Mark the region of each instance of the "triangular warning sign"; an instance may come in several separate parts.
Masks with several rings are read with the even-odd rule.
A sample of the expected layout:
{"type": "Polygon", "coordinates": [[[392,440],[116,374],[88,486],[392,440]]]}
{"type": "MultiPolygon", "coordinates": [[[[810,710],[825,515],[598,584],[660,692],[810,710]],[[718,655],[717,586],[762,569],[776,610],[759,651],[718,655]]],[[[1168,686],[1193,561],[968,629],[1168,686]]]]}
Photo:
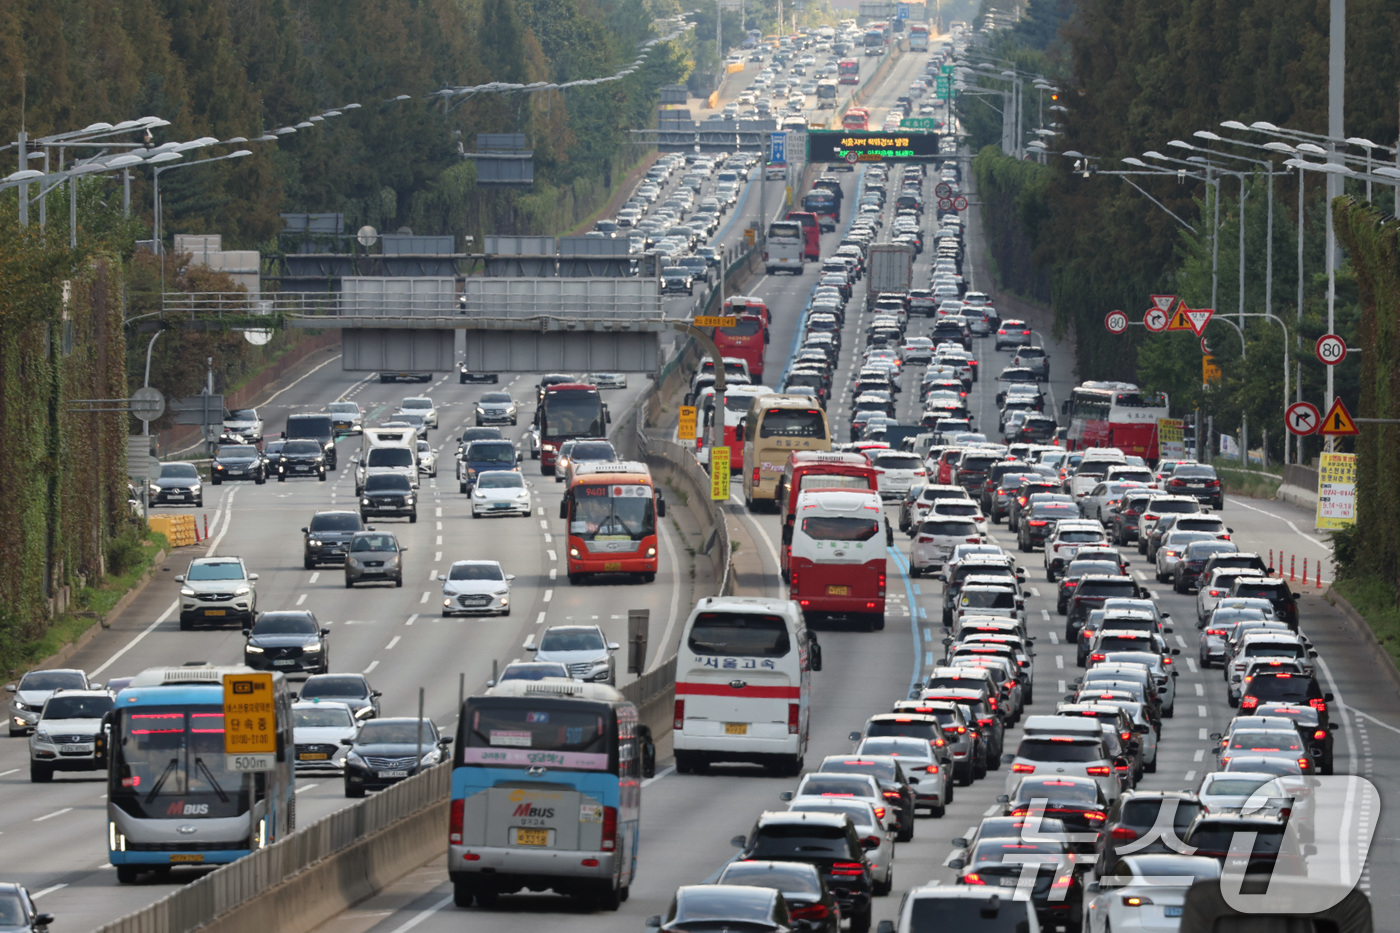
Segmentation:
{"type": "Polygon", "coordinates": [[[1339,396],[1323,419],[1322,424],[1316,433],[1327,436],[1347,436],[1360,434],[1357,425],[1339,396]]]}
{"type": "Polygon", "coordinates": [[[1154,307],[1159,309],[1164,312],[1168,312],[1175,301],[1177,296],[1173,295],[1151,295],[1150,298],[1154,307]]]}
{"type": "Polygon", "coordinates": [[[1183,304],[1179,308],[1179,313],[1184,313],[1188,320],[1192,329],[1197,336],[1201,335],[1203,330],[1213,314],[1213,309],[1190,309],[1183,304]]]}
{"type": "Polygon", "coordinates": [[[1178,306],[1178,308],[1172,316],[1170,321],[1165,329],[1168,331],[1191,331],[1194,329],[1192,323],[1185,313],[1182,306],[1178,306]]]}

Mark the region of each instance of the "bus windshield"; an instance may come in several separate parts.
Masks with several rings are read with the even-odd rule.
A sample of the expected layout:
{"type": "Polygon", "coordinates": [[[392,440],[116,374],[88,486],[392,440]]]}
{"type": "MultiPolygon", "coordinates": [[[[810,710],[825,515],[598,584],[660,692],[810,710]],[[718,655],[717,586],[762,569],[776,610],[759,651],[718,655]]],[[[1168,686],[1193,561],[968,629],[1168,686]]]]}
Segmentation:
{"type": "Polygon", "coordinates": [[[589,709],[574,703],[565,704],[545,698],[499,698],[490,703],[474,700],[469,704],[458,764],[515,768],[524,765],[546,765],[551,769],[606,771],[610,768],[610,715],[602,708],[589,709]]]}
{"type": "Polygon", "coordinates": [[[119,737],[113,750],[111,800],[125,811],[141,818],[228,818],[248,811],[245,774],[226,769],[224,714],[220,705],[183,707],[144,707],[121,710],[119,737]]]}
{"type": "Polygon", "coordinates": [[[820,411],[813,409],[768,409],[762,416],[758,433],[760,438],[779,437],[795,437],[821,439],[826,439],[825,420],[820,411]]]}
{"type": "Polygon", "coordinates": [[[855,474],[803,473],[799,479],[797,492],[811,489],[871,489],[868,476],[855,474]]]}
{"type": "Polygon", "coordinates": [[[605,435],[604,414],[600,397],[596,389],[563,389],[546,393],[540,412],[541,432],[544,436],[559,437],[601,437],[605,435]]]}
{"type": "Polygon", "coordinates": [[[569,529],[570,535],[587,540],[603,541],[636,540],[655,534],[654,500],[652,486],[640,484],[608,485],[591,483],[575,486],[569,529]]]}
{"type": "Polygon", "coordinates": [[[802,529],[804,534],[813,539],[827,541],[865,541],[871,539],[878,533],[879,525],[875,519],[836,516],[810,517],[802,519],[802,529]]]}

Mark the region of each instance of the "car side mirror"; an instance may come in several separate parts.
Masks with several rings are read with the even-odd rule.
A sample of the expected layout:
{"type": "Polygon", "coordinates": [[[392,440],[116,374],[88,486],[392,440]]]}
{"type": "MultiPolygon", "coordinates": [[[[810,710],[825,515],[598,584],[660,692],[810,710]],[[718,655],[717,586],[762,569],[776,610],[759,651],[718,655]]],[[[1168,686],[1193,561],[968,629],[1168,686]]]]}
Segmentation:
{"type": "Polygon", "coordinates": [[[453,743],[453,736],[444,736],[440,738],[438,745],[443,746],[447,746],[453,743]]]}
{"type": "Polygon", "coordinates": [[[39,926],[46,926],[55,922],[54,915],[47,913],[38,913],[35,918],[35,924],[39,926]]]}
{"type": "Polygon", "coordinates": [[[353,745],[353,739],[348,737],[342,737],[340,740],[340,745],[349,747],[353,745]]]}
{"type": "Polygon", "coordinates": [[[185,575],[181,574],[174,577],[174,582],[181,583],[185,582],[185,575]]]}
{"type": "Polygon", "coordinates": [[[1002,804],[1006,804],[1010,803],[1010,799],[1009,795],[1005,794],[1001,794],[996,797],[996,802],[1002,804]]]}
{"type": "Polygon", "coordinates": [[[1340,724],[1334,723],[1329,723],[1329,731],[1334,731],[1338,730],[1340,724]]]}
{"type": "Polygon", "coordinates": [[[1084,889],[1086,893],[1095,894],[1100,891],[1100,882],[1096,881],[1089,881],[1084,884],[1084,889]]]}
{"type": "Polygon", "coordinates": [[[1143,724],[1135,726],[1135,732],[1139,734],[1147,734],[1151,731],[1151,727],[1146,724],[1143,724]]]}
{"type": "Polygon", "coordinates": [[[1172,656],[1178,656],[1181,654],[1181,650],[1178,648],[1172,648],[1171,651],[1172,656]]]}
{"type": "Polygon", "coordinates": [[[251,628],[246,628],[246,627],[242,629],[242,635],[246,638],[250,637],[251,632],[251,628]]]}
{"type": "Polygon", "coordinates": [[[308,527],[304,526],[300,529],[303,534],[307,534],[310,532],[309,531],[308,527]]]}
{"type": "Polygon", "coordinates": [[[446,581],[448,577],[444,574],[437,574],[436,579],[440,581],[446,581]]]}
{"type": "Polygon", "coordinates": [[[814,672],[818,672],[822,670],[822,649],[820,645],[813,640],[810,645],[809,652],[809,663],[810,669],[814,672]]]}
{"type": "Polygon", "coordinates": [[[374,690],[370,694],[370,698],[377,699],[382,697],[382,691],[374,690]]]}
{"type": "Polygon", "coordinates": [[[329,628],[321,628],[319,631],[321,636],[327,636],[331,633],[329,628]]]}
{"type": "MultiPolygon", "coordinates": [[[[851,741],[856,742],[860,741],[861,737],[861,733],[858,731],[853,731],[848,734],[848,739],[851,741]]],[[[13,685],[9,688],[13,693],[13,685]]]]}
{"type": "Polygon", "coordinates": [[[259,578],[259,574],[255,573],[248,574],[248,580],[251,582],[256,582],[259,578]]]}
{"type": "Polygon", "coordinates": [[[1334,701],[1334,696],[1332,692],[1325,692],[1323,695],[1324,702],[1330,703],[1334,701]]]}
{"type": "Polygon", "coordinates": [[[955,858],[950,860],[946,863],[949,867],[955,870],[961,870],[966,864],[965,860],[961,858],[955,858]]]}
{"type": "Polygon", "coordinates": [[[517,451],[515,457],[516,462],[519,463],[523,462],[523,453],[517,451]]]}
{"type": "Polygon", "coordinates": [[[896,933],[896,928],[894,922],[890,920],[882,920],[877,923],[876,929],[876,933],[896,933]]]}
{"type": "Polygon", "coordinates": [[[12,693],[16,692],[16,684],[8,684],[5,689],[9,692],[12,693]]]}
{"type": "Polygon", "coordinates": [[[1207,624],[1205,620],[1198,620],[1195,627],[1199,630],[1204,630],[1207,624]]]}
{"type": "Polygon", "coordinates": [[[536,652],[538,649],[538,647],[532,643],[524,645],[524,650],[531,652],[536,652]]]}
{"type": "Polygon", "coordinates": [[[662,518],[666,517],[666,502],[664,498],[658,495],[656,499],[656,505],[655,505],[657,517],[662,518]]]}
{"type": "Polygon", "coordinates": [[[620,646],[617,642],[610,642],[605,646],[609,652],[614,652],[619,650],[620,646]]]}
{"type": "Polygon", "coordinates": [[[1227,527],[1227,533],[1233,534],[1235,529],[1227,527]]]}

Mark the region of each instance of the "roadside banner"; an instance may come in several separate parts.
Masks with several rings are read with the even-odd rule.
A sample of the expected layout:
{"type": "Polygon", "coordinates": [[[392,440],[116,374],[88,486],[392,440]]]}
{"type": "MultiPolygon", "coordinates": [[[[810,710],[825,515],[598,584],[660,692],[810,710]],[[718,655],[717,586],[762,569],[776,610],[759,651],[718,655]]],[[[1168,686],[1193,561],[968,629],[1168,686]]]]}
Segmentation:
{"type": "Polygon", "coordinates": [[[1355,523],[1356,454],[1343,453],[1321,453],[1318,477],[1318,495],[1315,527],[1320,530],[1341,528],[1355,523]]]}
{"type": "Polygon", "coordinates": [[[1182,419],[1158,419],[1158,437],[1159,459],[1185,459],[1186,455],[1184,440],[1184,423],[1182,419]]]}

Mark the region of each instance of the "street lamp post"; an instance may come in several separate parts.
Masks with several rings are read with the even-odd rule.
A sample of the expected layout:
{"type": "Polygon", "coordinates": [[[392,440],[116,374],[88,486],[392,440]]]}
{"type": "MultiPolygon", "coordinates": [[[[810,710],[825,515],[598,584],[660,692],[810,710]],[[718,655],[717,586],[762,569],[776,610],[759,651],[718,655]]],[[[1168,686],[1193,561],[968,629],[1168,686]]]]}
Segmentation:
{"type": "MultiPolygon", "coordinates": [[[[161,289],[163,303],[165,290],[165,270],[164,253],[161,228],[162,208],[159,191],[159,177],[162,172],[177,168],[182,168],[243,157],[252,154],[251,150],[243,149],[227,154],[174,165],[156,165],[153,171],[153,222],[154,244],[161,268],[161,289]]],[[[178,153],[170,153],[178,157],[178,153]]]]}

